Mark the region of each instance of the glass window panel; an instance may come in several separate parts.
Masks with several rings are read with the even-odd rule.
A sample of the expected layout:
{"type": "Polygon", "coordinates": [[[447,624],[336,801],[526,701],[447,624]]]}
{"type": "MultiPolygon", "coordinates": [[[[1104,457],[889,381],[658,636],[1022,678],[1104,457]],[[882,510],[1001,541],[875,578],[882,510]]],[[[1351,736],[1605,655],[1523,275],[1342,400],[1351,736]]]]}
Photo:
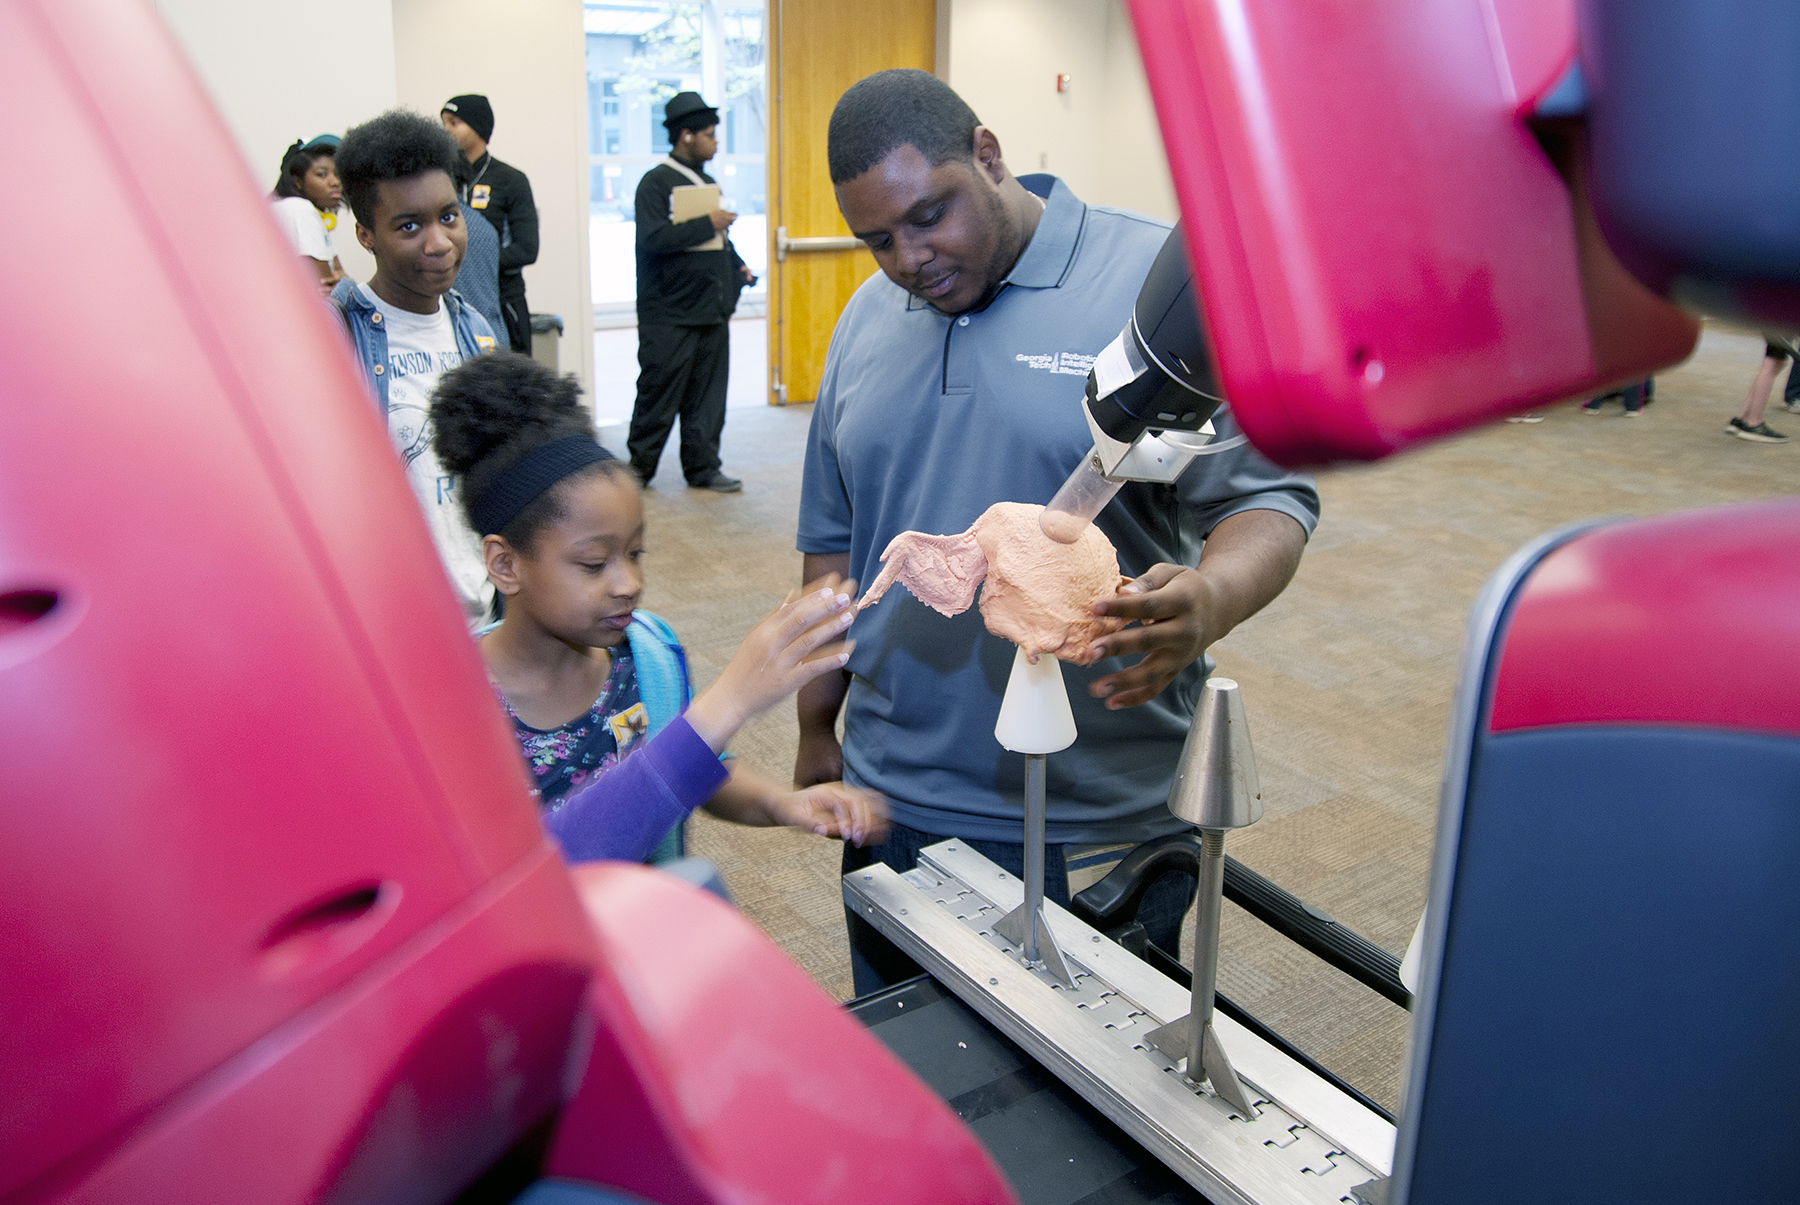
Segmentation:
{"type": "MultiPolygon", "coordinates": [[[[719,181],[723,197],[740,216],[732,228],[732,242],[759,277],[766,266],[766,200],[765,5],[759,0],[714,0],[711,5],[666,3],[661,0],[591,0],[583,6],[590,88],[591,164],[590,245],[592,249],[593,297],[596,307],[629,309],[635,300],[635,190],[640,177],[671,149],[662,121],[666,101],[678,91],[697,90],[720,109],[720,151],[705,169],[719,181]]],[[[762,296],[761,284],[745,298],[762,296]]]]}

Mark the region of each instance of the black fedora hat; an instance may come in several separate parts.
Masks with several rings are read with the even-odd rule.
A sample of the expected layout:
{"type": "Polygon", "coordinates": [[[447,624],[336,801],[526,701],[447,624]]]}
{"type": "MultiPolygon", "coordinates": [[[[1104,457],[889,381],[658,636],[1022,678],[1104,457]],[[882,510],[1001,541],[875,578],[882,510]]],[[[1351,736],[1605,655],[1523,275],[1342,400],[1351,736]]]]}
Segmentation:
{"type": "Polygon", "coordinates": [[[718,112],[716,108],[709,106],[697,92],[683,91],[670,98],[665,107],[664,127],[672,132],[682,129],[703,129],[717,124],[718,112]]]}

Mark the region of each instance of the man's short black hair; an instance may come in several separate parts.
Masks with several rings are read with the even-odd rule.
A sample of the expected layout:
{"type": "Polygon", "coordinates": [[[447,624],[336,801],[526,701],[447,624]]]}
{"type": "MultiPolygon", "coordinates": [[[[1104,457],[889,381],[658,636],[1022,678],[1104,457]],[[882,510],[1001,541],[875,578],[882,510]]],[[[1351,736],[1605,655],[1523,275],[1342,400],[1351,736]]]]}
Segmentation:
{"type": "Polygon", "coordinates": [[[444,171],[454,183],[462,156],[452,137],[438,123],[410,111],[393,109],[349,130],[337,152],[337,168],[345,196],[359,224],[373,227],[378,186],[381,181],[410,179],[434,170],[444,171]]]}
{"type": "Polygon", "coordinates": [[[933,167],[972,156],[974,132],[980,121],[973,111],[950,86],[924,70],[894,69],[875,73],[853,84],[836,103],[828,128],[829,173],[834,186],[862,175],[903,144],[913,145],[933,167]]]}

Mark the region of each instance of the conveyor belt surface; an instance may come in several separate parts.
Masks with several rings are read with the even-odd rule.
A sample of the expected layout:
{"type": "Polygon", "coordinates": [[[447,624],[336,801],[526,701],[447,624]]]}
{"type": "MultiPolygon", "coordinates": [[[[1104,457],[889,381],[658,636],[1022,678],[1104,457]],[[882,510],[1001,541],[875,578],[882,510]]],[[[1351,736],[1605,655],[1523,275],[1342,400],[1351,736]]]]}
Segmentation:
{"type": "Polygon", "coordinates": [[[970,1126],[1005,1172],[1024,1205],[1167,1205],[1206,1201],[1144,1148],[1036,1062],[1007,1037],[926,974],[850,1003],[847,1007],[970,1126]]]}

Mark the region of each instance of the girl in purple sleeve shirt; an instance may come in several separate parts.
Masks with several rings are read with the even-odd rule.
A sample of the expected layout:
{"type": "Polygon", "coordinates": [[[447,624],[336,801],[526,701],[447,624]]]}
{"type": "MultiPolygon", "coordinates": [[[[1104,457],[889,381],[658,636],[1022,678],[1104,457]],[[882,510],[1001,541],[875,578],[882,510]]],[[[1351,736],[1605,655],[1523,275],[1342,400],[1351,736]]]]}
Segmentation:
{"type": "Polygon", "coordinates": [[[728,821],[757,825],[789,825],[865,843],[887,829],[881,798],[837,782],[794,791],[720,755],[738,728],[806,683],[845,664],[854,583],[823,578],[777,609],[753,629],[714,684],[686,705],[685,674],[638,662],[679,650],[665,624],[646,613],[634,616],[642,587],[643,515],[639,487],[627,468],[595,442],[574,378],[561,378],[527,357],[503,353],[474,359],[442,377],[431,410],[436,451],[481,542],[489,578],[504,601],[504,618],[481,635],[479,648],[531,769],[547,826],[570,860],[648,858],[696,805],[728,821]],[[679,692],[656,717],[653,705],[672,690],[679,692]]]}

